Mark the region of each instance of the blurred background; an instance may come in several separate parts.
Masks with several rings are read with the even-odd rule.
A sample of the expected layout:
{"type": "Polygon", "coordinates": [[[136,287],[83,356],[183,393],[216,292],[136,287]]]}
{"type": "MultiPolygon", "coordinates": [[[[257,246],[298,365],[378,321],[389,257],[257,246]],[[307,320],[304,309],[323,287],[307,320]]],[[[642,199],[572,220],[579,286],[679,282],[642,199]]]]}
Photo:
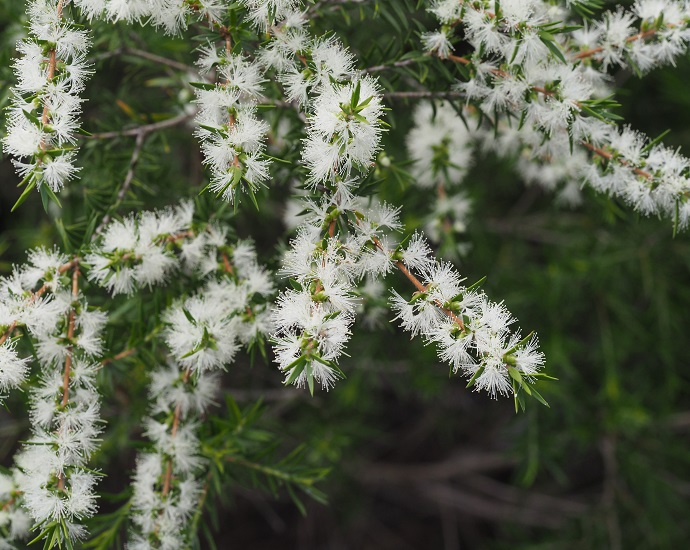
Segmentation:
{"type": "MultiPolygon", "coordinates": [[[[306,392],[282,387],[279,373],[272,364],[243,358],[226,374],[223,391],[244,408],[263,398],[262,412],[255,429],[281,435],[276,447],[290,449],[301,443],[304,465],[331,470],[316,486],[327,496],[327,505],[303,497],[304,515],[285,490],[269,491],[238,466],[202,520],[215,534],[217,548],[384,549],[672,549],[686,547],[690,537],[690,234],[674,235],[669,221],[641,218],[624,205],[584,189],[582,205],[575,208],[558,206],[552,194],[523,182],[512,161],[479,154],[463,184],[473,206],[462,240],[470,249],[455,262],[470,282],[488,276],[483,288],[492,298],[505,301],[525,332],[536,331],[547,358],[547,372],[559,381],[538,383],[551,408],[530,401],[526,412],[516,414],[512,400],[472,393],[436,359],[435,351],[400,331],[387,314],[378,330],[356,330],[342,367],[348,379],[312,398],[306,392]]],[[[138,26],[93,24],[97,75],[87,85],[84,127],[92,133],[149,122],[178,112],[192,97],[186,73],[117,50],[138,48],[191,65],[190,40],[170,39],[138,26]]],[[[82,179],[60,194],[64,209],[45,214],[37,196],[10,215],[18,193],[13,167],[6,157],[0,165],[0,273],[7,274],[31,246],[78,243],[89,212],[103,210],[114,197],[126,171],[134,143],[133,137],[86,142],[81,153],[82,179]]],[[[419,46],[418,31],[432,23],[414,1],[329,6],[313,23],[315,31],[334,29],[360,58],[363,68],[419,46]]],[[[625,122],[653,137],[670,128],[664,142],[690,154],[690,59],[682,58],[676,66],[654,71],[641,80],[629,73],[614,74],[625,122]]],[[[166,205],[197,194],[204,187],[200,153],[189,128],[179,127],[152,135],[146,140],[132,192],[120,212],[166,205]]],[[[109,474],[101,485],[108,494],[121,493],[128,483],[145,403],[146,364],[131,361],[103,372],[107,431],[98,466],[109,474]]],[[[263,192],[259,214],[249,202],[235,213],[224,212],[239,237],[253,237],[263,261],[275,267],[286,241],[282,215],[292,179],[278,169],[270,189],[263,192]]],[[[6,107],[13,78],[10,61],[24,20],[24,2],[0,0],[0,106],[6,107]]],[[[0,459],[6,467],[28,427],[20,394],[0,414],[0,459]]],[[[403,206],[409,227],[418,226],[428,196],[393,177],[383,177],[381,196],[403,206]]],[[[406,158],[404,142],[414,102],[391,97],[386,152],[398,163],[406,158]]],[[[420,73],[391,71],[382,76],[385,89],[416,90],[420,73]]],[[[428,65],[430,89],[447,90],[447,76],[433,77],[437,62],[428,65]]],[[[210,212],[217,208],[212,196],[199,199],[210,212]]],[[[106,497],[101,506],[104,513],[118,507],[106,497]]],[[[406,281],[393,273],[394,287],[406,289],[406,281]]],[[[277,110],[266,113],[277,120],[288,116],[277,110]]]]}

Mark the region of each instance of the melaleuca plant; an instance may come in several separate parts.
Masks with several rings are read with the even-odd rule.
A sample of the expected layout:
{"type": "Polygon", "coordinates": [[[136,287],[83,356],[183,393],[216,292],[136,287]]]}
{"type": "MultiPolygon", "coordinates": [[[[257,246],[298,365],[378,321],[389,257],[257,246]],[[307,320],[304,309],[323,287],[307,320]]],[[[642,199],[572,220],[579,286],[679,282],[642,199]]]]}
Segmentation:
{"type": "MultiPolygon", "coordinates": [[[[465,233],[476,211],[462,183],[479,152],[514,158],[519,175],[553,193],[553,200],[578,205],[586,185],[643,214],[665,217],[677,232],[690,224],[690,162],[681,153],[624,125],[616,114],[611,71],[621,67],[643,74],[684,54],[690,33],[688,5],[674,0],[644,0],[594,16],[597,5],[540,0],[400,2],[394,10],[415,18],[418,32],[405,43],[375,44],[371,51],[356,51],[328,23],[346,16],[350,3],[374,17],[381,7],[377,1],[223,0],[30,0],[12,66],[14,78],[7,107],[3,149],[14,165],[21,190],[13,208],[16,213],[38,201],[53,224],[53,243],[33,249],[0,280],[0,390],[5,398],[21,389],[30,424],[9,470],[0,477],[2,547],[161,549],[198,548],[201,533],[213,540],[204,516],[235,478],[249,470],[253,483],[273,491],[285,486],[301,507],[295,489],[321,501],[325,496],[313,486],[326,475],[298,449],[290,454],[259,426],[259,407],[240,408],[224,394],[224,378],[252,363],[269,379],[314,395],[347,383],[348,372],[366,359],[348,346],[354,333],[395,325],[435,349],[440,362],[474,391],[513,398],[516,412],[533,399],[544,404],[545,357],[535,333],[522,330],[500,295],[487,295],[480,281],[466,280],[451,261],[471,261],[472,242],[465,233]],[[99,518],[102,485],[112,473],[93,460],[124,444],[136,450],[117,511],[99,518]],[[421,199],[395,203],[394,186],[413,190],[421,199]],[[194,151],[194,166],[180,166],[171,152],[194,151]],[[162,182],[154,167],[168,163],[181,170],[162,182]],[[128,425],[111,406],[117,398],[128,404],[128,425]],[[266,231],[267,218],[281,218],[280,232],[266,231]],[[133,393],[118,397],[115,388],[125,385],[133,393]],[[411,108],[407,129],[399,120],[411,108]]],[[[381,24],[398,25],[388,9],[381,24]]]]}

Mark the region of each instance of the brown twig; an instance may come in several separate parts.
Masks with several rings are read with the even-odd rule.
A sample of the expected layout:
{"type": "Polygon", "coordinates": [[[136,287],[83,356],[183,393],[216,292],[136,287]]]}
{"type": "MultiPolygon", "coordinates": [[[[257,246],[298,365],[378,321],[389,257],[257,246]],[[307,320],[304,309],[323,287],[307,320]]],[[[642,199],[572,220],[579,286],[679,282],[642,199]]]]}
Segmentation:
{"type": "MultiPolygon", "coordinates": [[[[169,458],[167,462],[166,471],[162,492],[162,496],[165,498],[169,493],[171,487],[172,477],[172,458],[169,458]]],[[[172,427],[171,430],[171,437],[173,438],[176,436],[179,426],[181,418],[181,403],[178,402],[175,408],[172,427]]],[[[184,384],[188,383],[191,373],[191,368],[187,368],[184,373],[182,380],[184,384]]]]}
{"type": "MultiPolygon", "coordinates": [[[[656,29],[650,29],[648,30],[629,37],[624,41],[627,43],[631,43],[638,40],[647,38],[654,35],[659,31],[656,29]]],[[[573,57],[573,59],[584,59],[592,56],[603,51],[603,47],[599,46],[591,49],[580,52],[573,57]]]]}
{"type": "Polygon", "coordinates": [[[223,252],[222,251],[222,256],[224,269],[227,273],[233,275],[234,271],[232,266],[229,260],[227,253],[223,252]]]}
{"type": "Polygon", "coordinates": [[[432,99],[436,98],[445,99],[451,99],[460,98],[464,96],[463,92],[450,90],[452,91],[400,91],[384,92],[383,97],[390,99],[432,99]]]}
{"type": "Polygon", "coordinates": [[[620,164],[631,169],[632,172],[647,179],[653,179],[654,176],[650,173],[641,169],[632,167],[629,162],[624,159],[614,157],[613,153],[597,147],[590,143],[582,141],[583,146],[598,156],[609,161],[615,160],[620,164]]]}
{"type": "Polygon", "coordinates": [[[176,126],[188,121],[194,117],[194,113],[189,113],[183,112],[183,113],[165,120],[132,128],[114,131],[95,133],[85,138],[88,139],[111,139],[119,137],[129,137],[138,136],[141,134],[145,135],[160,130],[176,126]]]}
{"type": "MultiPolygon", "coordinates": [[[[64,409],[69,401],[69,386],[72,362],[72,358],[73,348],[72,341],[74,337],[75,323],[75,318],[76,314],[74,304],[78,297],[79,290],[78,281],[80,273],[78,261],[74,260],[72,278],[72,295],[73,303],[70,309],[68,320],[67,340],[69,344],[67,352],[63,374],[63,391],[61,404],[64,409]]],[[[58,476],[58,490],[62,491],[65,487],[65,477],[63,472],[58,476]]]]}
{"type": "Polygon", "coordinates": [[[130,356],[137,352],[137,348],[129,348],[121,352],[110,358],[104,359],[100,364],[104,366],[112,362],[117,361],[130,356]]]}
{"type": "MultiPolygon", "coordinates": [[[[401,260],[395,262],[396,267],[408,278],[420,293],[425,293],[428,291],[428,287],[423,284],[407,267],[401,260]]],[[[465,329],[464,321],[453,312],[447,308],[438,300],[434,300],[434,304],[447,316],[459,326],[461,330],[465,329]]],[[[373,240],[374,244],[383,252],[387,252],[378,238],[374,237],[373,240]]]]}
{"type": "MultiPolygon", "coordinates": [[[[72,353],[73,349],[71,343],[74,336],[75,324],[75,318],[76,314],[74,306],[72,306],[69,313],[67,339],[70,343],[65,363],[63,375],[63,390],[62,405],[64,408],[67,404],[69,399],[69,382],[72,360],[72,353]]],[[[79,264],[75,263],[73,267],[72,280],[72,295],[73,301],[77,300],[79,291],[78,282],[79,274],[80,276],[79,264]]]]}
{"type": "Polygon", "coordinates": [[[122,203],[133,181],[135,170],[137,164],[145,141],[146,133],[140,131],[136,136],[135,144],[124,181],[119,191],[115,202],[109,208],[99,224],[94,231],[92,236],[92,240],[96,238],[102,231],[112,218],[112,213],[116,211],[122,203]]]}

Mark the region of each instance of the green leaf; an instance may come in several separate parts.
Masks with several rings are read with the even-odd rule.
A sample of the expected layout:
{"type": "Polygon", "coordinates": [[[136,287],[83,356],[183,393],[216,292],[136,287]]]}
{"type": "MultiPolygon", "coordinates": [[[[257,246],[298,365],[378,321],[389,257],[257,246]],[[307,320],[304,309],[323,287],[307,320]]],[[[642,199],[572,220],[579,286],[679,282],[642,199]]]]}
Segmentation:
{"type": "Polygon", "coordinates": [[[549,33],[543,31],[539,31],[539,36],[541,40],[554,56],[556,56],[563,64],[567,63],[565,58],[559,46],[555,42],[555,37],[549,33]]]}
{"type": "Polygon", "coordinates": [[[48,206],[51,201],[56,203],[59,208],[63,208],[58,198],[52,189],[47,184],[43,184],[40,188],[40,193],[43,206],[45,212],[48,213],[48,206]]]}
{"type": "Polygon", "coordinates": [[[485,369],[485,365],[481,365],[475,372],[468,382],[465,388],[469,388],[473,386],[477,378],[483,373],[485,369]]]}
{"type": "Polygon", "coordinates": [[[33,176],[29,181],[26,187],[21,195],[12,208],[10,212],[14,212],[28,197],[31,192],[32,192],[36,185],[36,181],[33,176]]]}

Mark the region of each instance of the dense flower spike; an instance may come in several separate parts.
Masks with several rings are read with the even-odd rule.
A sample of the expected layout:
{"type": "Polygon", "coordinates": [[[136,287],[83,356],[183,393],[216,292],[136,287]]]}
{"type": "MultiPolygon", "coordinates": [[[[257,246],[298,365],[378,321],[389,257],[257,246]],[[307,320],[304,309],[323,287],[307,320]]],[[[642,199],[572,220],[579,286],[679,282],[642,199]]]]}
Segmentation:
{"type": "Polygon", "coordinates": [[[189,548],[193,535],[188,522],[198,506],[202,487],[203,460],[200,455],[199,428],[197,420],[213,402],[218,384],[217,371],[225,368],[231,363],[240,344],[250,347],[269,333],[270,329],[267,299],[275,293],[267,271],[259,266],[254,249],[246,243],[239,242],[233,247],[219,245],[216,249],[217,259],[215,273],[206,273],[208,281],[202,291],[169,308],[164,316],[167,326],[165,338],[175,361],[153,373],[150,388],[152,402],[151,417],[145,421],[145,435],[152,441],[152,448],[138,457],[133,486],[132,520],[135,526],[126,548],[136,550],[189,548]]]}
{"type": "MultiPolygon", "coordinates": [[[[97,474],[88,468],[89,459],[95,450],[101,429],[99,395],[94,381],[99,365],[95,361],[103,355],[101,333],[106,320],[105,314],[90,308],[79,290],[79,260],[69,261],[59,253],[38,249],[29,256],[30,263],[14,271],[12,278],[1,280],[0,300],[6,339],[18,327],[25,327],[41,369],[38,381],[30,391],[30,414],[33,432],[15,459],[16,498],[27,509],[35,527],[44,536],[62,544],[65,539],[81,539],[86,533],[82,522],[92,516],[97,509],[95,490],[97,474]]],[[[18,339],[13,341],[11,347],[3,347],[3,359],[14,361],[14,385],[26,374],[27,358],[19,359],[14,348],[18,339]]],[[[5,365],[2,373],[5,377],[11,369],[5,365]]],[[[10,385],[7,380],[3,380],[4,388],[10,385]]]]}
{"type": "MultiPolygon", "coordinates": [[[[496,118],[486,132],[496,132],[503,119],[514,118],[520,121],[519,131],[506,130],[506,134],[520,144],[509,149],[528,150],[534,159],[558,159],[555,164],[563,169],[557,177],[569,180],[560,196],[571,204],[579,199],[574,182],[585,181],[597,190],[621,198],[644,215],[662,215],[673,219],[677,227],[685,228],[689,222],[690,175],[687,158],[626,129],[621,130],[612,124],[606,70],[613,65],[631,65],[641,71],[669,62],[686,49],[689,36],[687,5],[674,2],[637,2],[632,13],[620,11],[606,13],[600,22],[570,35],[562,23],[565,14],[547,4],[537,1],[502,3],[499,9],[491,2],[468,5],[439,0],[431,4],[430,9],[438,18],[443,32],[449,32],[460,22],[475,52],[464,58],[429,49],[430,53],[464,66],[469,79],[458,83],[457,89],[480,108],[474,113],[496,118]],[[669,9],[669,19],[658,17],[665,9],[669,9]]],[[[553,188],[556,184],[549,171],[532,164],[527,171],[527,177],[553,188]]]]}
{"type": "Polygon", "coordinates": [[[191,541],[188,522],[197,507],[202,488],[198,475],[203,462],[200,456],[199,441],[196,433],[198,426],[194,421],[195,417],[204,413],[212,403],[217,382],[213,374],[206,373],[191,377],[188,370],[183,372],[177,367],[172,365],[155,371],[152,377],[151,396],[154,400],[152,416],[145,421],[145,433],[152,442],[152,450],[139,454],[133,479],[132,518],[134,528],[127,546],[129,550],[171,549],[188,548],[191,541]]]}
{"type": "MultiPolygon", "coordinates": [[[[85,261],[91,268],[88,272],[89,278],[113,294],[131,294],[137,289],[145,286],[149,287],[164,283],[169,275],[179,264],[172,248],[194,236],[191,230],[193,211],[192,204],[186,202],[175,208],[153,212],[143,212],[139,216],[127,218],[109,224],[90,253],[86,255],[85,261]]],[[[201,261],[203,257],[196,257],[196,262],[201,261]]],[[[204,246],[198,243],[198,247],[204,246]]]]}
{"type": "Polygon", "coordinates": [[[13,63],[18,83],[12,88],[13,102],[8,112],[7,134],[3,140],[3,150],[18,159],[13,162],[26,187],[20,203],[34,187],[50,193],[60,191],[69,180],[75,177],[79,170],[75,165],[76,151],[75,146],[82,100],[79,95],[84,89],[86,78],[92,73],[86,57],[90,42],[87,32],[78,28],[63,17],[64,0],[35,0],[29,3],[29,36],[18,43],[19,58],[13,63]]]}
{"type": "Polygon", "coordinates": [[[516,321],[503,304],[491,302],[481,291],[462,285],[462,279],[452,265],[436,261],[430,254],[430,249],[420,236],[415,236],[399,255],[406,270],[416,276],[419,283],[418,289],[409,300],[394,291],[391,303],[403,328],[414,335],[421,334],[427,342],[437,344],[439,357],[443,361],[451,364],[454,372],[461,372],[469,378],[476,390],[485,390],[492,396],[513,394],[525,388],[527,382],[531,382],[544,363],[544,356],[537,348],[537,338],[531,335],[522,341],[519,332],[511,333],[510,326],[516,321]]]}
{"type": "Polygon", "coordinates": [[[197,63],[204,72],[215,67],[222,84],[195,84],[202,89],[197,89],[197,102],[200,108],[196,120],[199,125],[196,134],[200,141],[206,164],[210,169],[212,176],[209,188],[224,199],[232,202],[238,200],[238,191],[245,190],[253,197],[258,189],[268,178],[269,161],[264,152],[268,125],[256,117],[256,100],[260,98],[263,79],[261,67],[239,55],[232,54],[227,48],[219,51],[210,45],[201,49],[201,56],[197,63]]]}
{"type": "Polygon", "coordinates": [[[369,167],[379,146],[382,129],[380,122],[382,111],[380,95],[376,82],[372,78],[365,77],[356,81],[341,85],[325,85],[319,90],[319,94],[313,105],[313,114],[309,119],[308,135],[303,152],[304,159],[311,173],[310,179],[313,184],[325,181],[332,181],[338,176],[348,179],[354,167],[366,172],[369,167]]]}

